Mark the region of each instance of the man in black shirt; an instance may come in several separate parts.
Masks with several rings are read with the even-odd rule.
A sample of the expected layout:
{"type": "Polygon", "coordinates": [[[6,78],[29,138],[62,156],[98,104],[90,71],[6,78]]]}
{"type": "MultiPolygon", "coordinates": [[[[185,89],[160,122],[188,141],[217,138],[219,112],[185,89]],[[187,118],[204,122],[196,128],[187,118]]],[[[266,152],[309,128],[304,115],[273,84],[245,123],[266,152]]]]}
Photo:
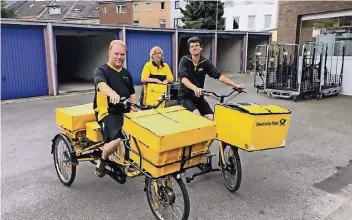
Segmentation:
{"type": "Polygon", "coordinates": [[[243,84],[237,84],[225,76],[220,73],[216,67],[212,64],[210,60],[200,55],[202,48],[202,41],[197,37],[193,37],[188,40],[188,45],[191,55],[188,55],[181,58],[179,66],[179,76],[181,81],[178,96],[178,104],[195,113],[203,116],[213,121],[213,111],[204,97],[200,97],[202,88],[203,90],[206,75],[218,80],[223,83],[230,86],[235,87],[244,88],[243,84]]]}
{"type": "Polygon", "coordinates": [[[123,104],[119,103],[120,97],[131,98],[136,104],[136,96],[132,76],[130,72],[126,69],[123,66],[126,54],[126,46],[124,42],[119,40],[114,40],[110,43],[109,52],[109,61],[105,64],[95,69],[94,74],[94,78],[96,87],[94,100],[94,104],[93,104],[97,120],[100,125],[103,138],[105,143],[101,157],[97,164],[95,172],[99,177],[103,177],[105,173],[104,168],[109,156],[116,151],[120,143],[122,135],[121,131],[123,126],[123,114],[132,110],[130,109],[125,110],[123,104]]]}

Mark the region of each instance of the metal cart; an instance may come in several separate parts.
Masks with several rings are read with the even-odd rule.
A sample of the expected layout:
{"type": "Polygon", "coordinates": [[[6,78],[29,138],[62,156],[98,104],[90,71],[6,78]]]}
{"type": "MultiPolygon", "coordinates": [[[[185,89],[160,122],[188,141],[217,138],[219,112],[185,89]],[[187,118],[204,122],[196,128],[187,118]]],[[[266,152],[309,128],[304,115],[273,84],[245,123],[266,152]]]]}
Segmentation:
{"type": "Polygon", "coordinates": [[[319,92],[317,99],[320,99],[325,96],[329,96],[336,95],[339,93],[342,83],[343,73],[344,69],[344,65],[345,45],[343,41],[337,41],[335,42],[330,42],[326,43],[325,48],[324,66],[323,73],[321,78],[321,82],[319,92]]]}
{"type": "Polygon", "coordinates": [[[269,98],[274,97],[289,98],[294,97],[299,95],[298,72],[299,44],[278,44],[274,45],[270,51],[270,57],[268,60],[268,66],[266,74],[266,81],[264,89],[269,98]]]}
{"type": "Polygon", "coordinates": [[[267,71],[267,63],[269,55],[269,51],[270,45],[258,45],[256,46],[255,59],[255,65],[254,82],[254,86],[257,90],[257,92],[258,94],[260,90],[264,90],[265,79],[267,71]]]}

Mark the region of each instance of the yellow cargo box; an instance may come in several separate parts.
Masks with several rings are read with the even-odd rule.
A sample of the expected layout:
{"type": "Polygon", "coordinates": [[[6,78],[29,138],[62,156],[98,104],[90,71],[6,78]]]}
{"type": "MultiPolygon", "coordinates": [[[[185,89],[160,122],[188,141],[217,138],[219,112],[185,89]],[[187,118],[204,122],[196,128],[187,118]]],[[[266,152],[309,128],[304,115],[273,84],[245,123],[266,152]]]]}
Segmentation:
{"type": "Polygon", "coordinates": [[[254,151],[277,148],[285,147],[290,121],[291,112],[289,110],[277,105],[259,105],[251,103],[242,103],[240,104],[219,104],[215,105],[215,111],[214,120],[217,125],[217,136],[219,140],[235,146],[247,151],[254,151]]]}
{"type": "MultiPolygon", "coordinates": [[[[162,176],[180,170],[180,161],[183,154],[194,156],[206,152],[207,150],[206,142],[216,138],[216,123],[193,113],[180,106],[173,106],[156,110],[154,109],[125,114],[124,125],[123,129],[133,137],[130,139],[132,149],[150,161],[142,160],[142,168],[155,177],[162,176]],[[160,167],[169,163],[174,163],[164,167],[160,167]],[[191,151],[188,147],[192,146],[191,151]]],[[[193,166],[202,162],[201,157],[187,162],[185,167],[193,166]]],[[[130,157],[135,163],[139,164],[140,160],[140,156],[131,151],[130,157]]]]}
{"type": "MultiPolygon", "coordinates": [[[[168,85],[162,84],[153,83],[143,84],[144,88],[144,99],[143,101],[145,105],[154,105],[158,103],[158,99],[160,98],[163,93],[168,94],[168,85]]],[[[163,103],[158,107],[161,108],[165,107],[165,103],[163,103]]]]}
{"type": "Polygon", "coordinates": [[[86,123],[86,137],[90,140],[94,142],[101,142],[103,140],[101,132],[101,128],[98,122],[94,121],[92,122],[90,122],[86,123]]]}
{"type": "Polygon", "coordinates": [[[95,115],[92,102],[88,104],[79,105],[73,106],[60,108],[56,108],[55,110],[56,118],[56,123],[61,127],[70,131],[72,131],[81,130],[86,128],[86,123],[89,122],[96,121],[95,115]]]}

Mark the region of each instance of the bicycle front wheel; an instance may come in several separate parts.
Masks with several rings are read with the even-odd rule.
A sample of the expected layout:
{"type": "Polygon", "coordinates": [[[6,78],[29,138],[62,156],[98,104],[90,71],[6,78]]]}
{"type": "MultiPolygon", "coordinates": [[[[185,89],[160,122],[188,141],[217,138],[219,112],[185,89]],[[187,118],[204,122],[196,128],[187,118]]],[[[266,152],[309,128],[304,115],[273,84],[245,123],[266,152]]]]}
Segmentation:
{"type": "Polygon", "coordinates": [[[148,203],[155,217],[159,220],[170,219],[174,219],[187,220],[189,216],[190,212],[190,204],[189,195],[185,185],[182,179],[176,179],[174,176],[170,175],[164,178],[152,179],[146,177],[146,192],[148,203]]]}
{"type": "Polygon", "coordinates": [[[223,162],[221,158],[220,157],[221,165],[221,170],[222,178],[224,182],[225,185],[229,191],[234,192],[238,190],[240,186],[242,178],[242,170],[240,158],[238,152],[238,148],[235,147],[227,144],[223,143],[223,147],[224,153],[223,151],[225,161],[223,162]]]}

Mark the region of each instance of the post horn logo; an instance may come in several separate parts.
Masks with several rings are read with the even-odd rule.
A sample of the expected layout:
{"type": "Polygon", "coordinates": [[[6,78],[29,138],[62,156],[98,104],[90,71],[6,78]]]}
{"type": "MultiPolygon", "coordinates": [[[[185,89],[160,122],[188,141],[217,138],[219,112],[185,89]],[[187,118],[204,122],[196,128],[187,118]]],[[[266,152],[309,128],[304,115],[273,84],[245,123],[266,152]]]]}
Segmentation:
{"type": "Polygon", "coordinates": [[[281,119],[280,122],[280,126],[284,126],[286,122],[286,119],[281,119]]]}

